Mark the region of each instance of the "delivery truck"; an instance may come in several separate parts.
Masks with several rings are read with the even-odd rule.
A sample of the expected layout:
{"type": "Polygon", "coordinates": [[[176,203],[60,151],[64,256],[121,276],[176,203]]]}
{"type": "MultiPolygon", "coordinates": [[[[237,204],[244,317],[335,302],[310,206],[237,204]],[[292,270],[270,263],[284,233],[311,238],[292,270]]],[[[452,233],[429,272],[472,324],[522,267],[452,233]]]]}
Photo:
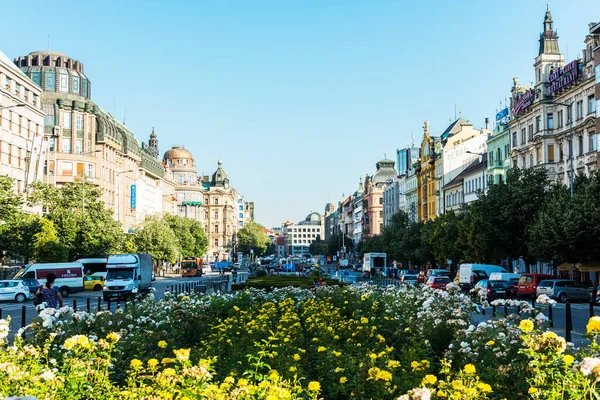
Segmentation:
{"type": "Polygon", "coordinates": [[[153,279],[152,262],[151,254],[116,254],[114,255],[109,255],[107,261],[107,276],[105,280],[103,296],[104,300],[134,297],[139,294],[151,292],[153,279]]]}
{"type": "Polygon", "coordinates": [[[382,272],[386,266],[386,257],[387,257],[386,253],[365,253],[363,257],[363,265],[362,270],[364,274],[374,275],[378,272],[382,272]]]}

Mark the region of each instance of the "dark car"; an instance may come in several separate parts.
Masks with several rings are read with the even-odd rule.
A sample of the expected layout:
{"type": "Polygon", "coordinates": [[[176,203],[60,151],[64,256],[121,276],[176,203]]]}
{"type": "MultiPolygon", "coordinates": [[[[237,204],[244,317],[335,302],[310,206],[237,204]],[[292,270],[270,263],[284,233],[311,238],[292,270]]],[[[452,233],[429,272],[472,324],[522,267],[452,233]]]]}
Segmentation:
{"type": "Polygon", "coordinates": [[[26,278],[28,279],[20,279],[27,288],[29,289],[30,293],[35,294],[37,291],[41,286],[37,280],[36,279],[32,279],[26,278]]]}
{"type": "Polygon", "coordinates": [[[506,281],[500,280],[490,280],[484,279],[476,283],[475,287],[480,287],[485,290],[485,294],[487,301],[492,301],[498,299],[509,299],[514,297],[514,290],[510,283],[506,281]]]}

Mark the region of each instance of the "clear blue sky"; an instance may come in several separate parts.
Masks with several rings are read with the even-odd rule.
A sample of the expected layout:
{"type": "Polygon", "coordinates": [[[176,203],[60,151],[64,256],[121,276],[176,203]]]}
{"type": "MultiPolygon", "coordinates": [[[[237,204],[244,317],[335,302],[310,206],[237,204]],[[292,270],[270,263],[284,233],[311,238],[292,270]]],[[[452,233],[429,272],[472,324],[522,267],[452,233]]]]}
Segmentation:
{"type": "MultiPolygon", "coordinates": [[[[357,189],[359,177],[375,172],[375,163],[385,155],[395,159],[395,149],[405,147],[412,132],[419,142],[424,119],[430,120],[432,134],[441,134],[454,114],[454,106],[478,127],[482,127],[486,116],[492,119],[501,99],[508,97],[513,77],[519,77],[524,85],[533,79],[533,65],[547,2],[541,0],[467,1],[369,0],[294,0],[98,1],[3,1],[1,50],[11,58],[47,48],[50,34],[50,48],[84,62],[86,75],[92,80],[92,100],[120,118],[125,112],[126,122],[140,140],[146,140],[154,125],[158,135],[161,153],[176,144],[182,144],[194,154],[199,173],[211,174],[222,157],[232,185],[256,205],[257,219],[268,227],[302,219],[311,211],[323,212],[325,203],[357,189]]],[[[589,22],[600,22],[600,0],[552,1],[550,5],[562,52],[573,60],[581,51],[589,22]]]]}

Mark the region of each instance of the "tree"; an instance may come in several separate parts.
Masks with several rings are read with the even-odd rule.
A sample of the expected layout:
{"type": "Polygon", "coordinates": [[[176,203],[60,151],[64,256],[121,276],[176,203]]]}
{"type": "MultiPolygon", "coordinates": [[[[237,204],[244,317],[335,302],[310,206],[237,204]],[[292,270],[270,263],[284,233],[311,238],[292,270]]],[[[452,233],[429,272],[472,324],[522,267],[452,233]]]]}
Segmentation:
{"type": "Polygon", "coordinates": [[[112,211],[106,208],[104,203],[101,199],[101,190],[97,187],[88,183],[71,183],[59,188],[38,182],[31,185],[32,193],[29,199],[31,204],[40,204],[46,213],[45,217],[52,222],[59,242],[68,252],[68,259],[73,260],[84,257],[105,256],[111,253],[120,251],[123,247],[125,237],[120,223],[114,220],[112,211]],[[82,205],[85,200],[85,209],[82,205]]]}
{"type": "Polygon", "coordinates": [[[15,180],[7,176],[0,176],[0,233],[1,233],[4,225],[7,225],[17,220],[20,216],[22,212],[21,208],[22,206],[22,198],[13,189],[14,181],[15,180]]]}
{"type": "Polygon", "coordinates": [[[140,228],[136,229],[134,236],[134,244],[138,252],[151,254],[154,261],[165,262],[174,262],[177,258],[179,254],[178,241],[176,235],[165,220],[151,217],[147,217],[140,228]]]}
{"type": "Polygon", "coordinates": [[[322,240],[321,239],[320,235],[317,235],[316,240],[311,243],[309,247],[309,251],[311,255],[325,255],[328,251],[327,252],[328,248],[327,242],[326,242],[322,240]]]}
{"type": "Polygon", "coordinates": [[[178,252],[180,248],[182,258],[195,257],[202,257],[208,250],[208,239],[200,222],[190,218],[186,218],[175,215],[168,214],[163,217],[174,233],[177,240],[178,252]]]}
{"type": "Polygon", "coordinates": [[[26,263],[29,263],[33,255],[35,247],[35,236],[40,230],[40,216],[24,214],[18,218],[12,221],[7,227],[6,231],[0,236],[0,246],[9,258],[18,260],[22,260],[26,263]]]}
{"type": "Polygon", "coordinates": [[[51,221],[45,218],[41,218],[40,220],[39,231],[34,236],[34,245],[33,258],[38,262],[64,262],[68,260],[68,249],[59,242],[56,230],[51,221]]]}
{"type": "Polygon", "coordinates": [[[446,264],[449,259],[454,263],[459,263],[464,260],[464,255],[457,243],[459,236],[459,231],[461,224],[461,218],[453,210],[437,217],[432,223],[432,228],[430,232],[429,241],[435,261],[440,264],[446,264]]]}
{"type": "Polygon", "coordinates": [[[253,221],[248,222],[238,231],[237,236],[238,248],[245,253],[249,253],[252,249],[255,255],[261,256],[266,252],[268,244],[271,242],[265,231],[265,227],[253,221]]]}

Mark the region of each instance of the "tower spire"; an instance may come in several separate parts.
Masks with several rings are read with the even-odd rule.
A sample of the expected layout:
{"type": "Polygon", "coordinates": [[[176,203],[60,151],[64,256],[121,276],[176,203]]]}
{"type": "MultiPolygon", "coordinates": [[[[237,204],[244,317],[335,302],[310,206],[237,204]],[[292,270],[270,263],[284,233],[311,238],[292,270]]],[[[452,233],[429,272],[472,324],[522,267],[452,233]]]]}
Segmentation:
{"type": "Polygon", "coordinates": [[[539,55],[546,54],[560,54],[558,43],[558,37],[557,33],[553,28],[553,22],[549,8],[547,3],[547,10],[545,14],[543,25],[544,30],[540,35],[540,40],[539,55]]]}

